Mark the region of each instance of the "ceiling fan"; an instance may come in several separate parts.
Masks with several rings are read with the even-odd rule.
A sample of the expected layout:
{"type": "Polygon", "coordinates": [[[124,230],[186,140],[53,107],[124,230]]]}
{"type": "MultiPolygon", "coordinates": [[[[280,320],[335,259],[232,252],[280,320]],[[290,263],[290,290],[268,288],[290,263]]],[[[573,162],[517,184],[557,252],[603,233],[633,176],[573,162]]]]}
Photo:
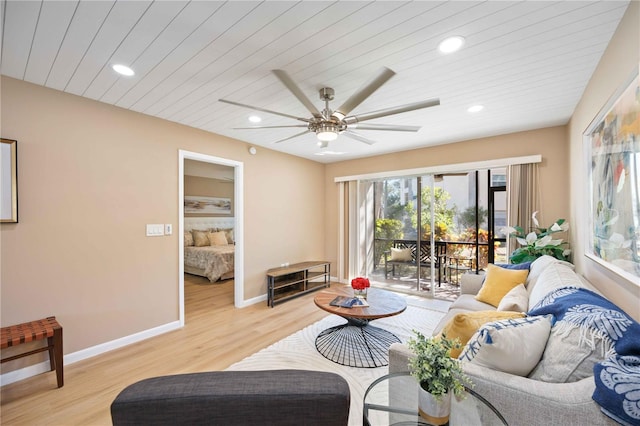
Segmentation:
{"type": "Polygon", "coordinates": [[[371,145],[376,142],[353,131],[355,129],[415,132],[420,131],[420,126],[414,126],[383,124],[360,124],[366,121],[415,110],[440,105],[439,99],[433,99],[380,110],[354,116],[347,115],[396,74],[391,69],[383,67],[375,77],[348,98],[341,106],[334,110],[329,107],[329,101],[334,100],[334,89],[326,87],[319,90],[319,98],[325,102],[325,108],[320,112],[284,70],[271,70],[284,85],[312,114],[311,118],[298,117],[288,114],[223,99],[218,99],[221,102],[294,119],[307,124],[275,126],[259,126],[235,128],[236,129],[294,128],[307,128],[302,132],[275,142],[280,143],[311,132],[315,133],[321,147],[326,148],[329,142],[337,139],[339,133],[356,140],[371,145]]]}

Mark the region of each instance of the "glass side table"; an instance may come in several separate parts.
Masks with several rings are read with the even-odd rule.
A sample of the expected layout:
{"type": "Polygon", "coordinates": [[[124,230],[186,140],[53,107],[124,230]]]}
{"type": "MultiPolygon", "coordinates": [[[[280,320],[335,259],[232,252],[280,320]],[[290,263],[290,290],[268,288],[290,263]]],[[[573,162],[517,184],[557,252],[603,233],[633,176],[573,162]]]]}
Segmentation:
{"type": "MultiPolygon", "coordinates": [[[[418,415],[418,382],[407,372],[388,374],[377,379],[369,386],[364,395],[363,422],[364,426],[389,426],[430,425],[418,415]]],[[[465,397],[458,399],[453,396],[449,424],[453,426],[460,425],[468,426],[479,425],[507,425],[506,421],[496,408],[483,397],[471,389],[466,388],[465,397]]]]}

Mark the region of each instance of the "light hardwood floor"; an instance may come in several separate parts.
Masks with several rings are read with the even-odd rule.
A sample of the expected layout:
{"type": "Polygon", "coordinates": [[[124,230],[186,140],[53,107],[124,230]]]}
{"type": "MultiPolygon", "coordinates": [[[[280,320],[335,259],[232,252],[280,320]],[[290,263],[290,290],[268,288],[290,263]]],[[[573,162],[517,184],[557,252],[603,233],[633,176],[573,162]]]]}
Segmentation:
{"type": "MultiPolygon", "coordinates": [[[[233,280],[218,284],[203,284],[209,281],[189,275],[185,282],[185,328],[66,366],[64,387],[57,389],[54,372],[46,373],[4,386],[0,389],[0,424],[8,425],[111,425],[110,404],[119,392],[129,384],[148,377],[193,372],[220,370],[326,316],[326,312],[316,308],[313,302],[314,293],[306,294],[270,309],[265,302],[241,309],[233,308],[233,280]]],[[[332,283],[332,287],[342,285],[332,283]]]]}

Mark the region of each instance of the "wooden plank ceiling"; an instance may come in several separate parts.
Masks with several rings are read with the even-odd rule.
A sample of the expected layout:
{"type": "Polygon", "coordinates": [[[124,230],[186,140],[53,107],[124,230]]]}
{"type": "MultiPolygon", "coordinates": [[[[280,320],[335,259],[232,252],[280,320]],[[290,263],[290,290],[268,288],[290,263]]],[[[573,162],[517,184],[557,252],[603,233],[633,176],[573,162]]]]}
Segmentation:
{"type": "MultiPolygon", "coordinates": [[[[567,123],[626,8],[629,1],[487,1],[421,2],[228,1],[2,1],[1,74],[274,149],[324,163],[567,123]],[[306,118],[312,116],[270,71],[283,68],[321,111],[324,106],[317,93],[321,87],[333,87],[336,96],[330,105],[335,108],[385,66],[398,73],[352,112],[357,114],[439,97],[442,105],[370,121],[376,123],[423,126],[418,133],[363,130],[358,132],[377,143],[369,145],[341,136],[322,151],[313,133],[276,144],[272,142],[299,133],[301,129],[233,130],[253,125],[246,120],[256,111],[218,102],[221,98],[306,118]],[[446,56],[436,49],[441,40],[452,35],[464,36],[466,43],[461,51],[446,56]],[[110,67],[119,62],[136,70],[133,77],[118,76],[110,67]],[[485,110],[471,115],[466,108],[481,103],[485,110]],[[326,151],[344,153],[340,155],[315,155],[326,151]]],[[[258,113],[264,126],[301,124],[277,115],[258,113]]]]}

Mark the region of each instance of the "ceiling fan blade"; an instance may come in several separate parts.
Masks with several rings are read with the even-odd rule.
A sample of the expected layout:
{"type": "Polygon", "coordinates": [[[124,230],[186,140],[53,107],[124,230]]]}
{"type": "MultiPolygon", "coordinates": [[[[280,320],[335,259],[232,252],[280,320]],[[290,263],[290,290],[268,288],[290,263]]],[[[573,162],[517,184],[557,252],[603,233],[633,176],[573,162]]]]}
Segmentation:
{"type": "Polygon", "coordinates": [[[347,117],[343,120],[348,124],[365,121],[411,111],[425,108],[440,105],[440,99],[432,99],[430,100],[422,101],[404,105],[402,106],[388,108],[352,117],[347,117]]]}
{"type": "Polygon", "coordinates": [[[290,77],[284,70],[271,70],[278,78],[292,93],[312,114],[315,117],[321,117],[322,115],[320,112],[299,87],[290,77]]]}
{"type": "Polygon", "coordinates": [[[358,141],[371,145],[375,144],[376,142],[371,140],[351,131],[348,130],[343,133],[346,136],[358,141]]]}
{"type": "Polygon", "coordinates": [[[243,127],[237,127],[232,129],[259,129],[280,128],[306,128],[309,126],[305,125],[284,125],[282,126],[263,126],[243,127]]]}
{"type": "Polygon", "coordinates": [[[383,67],[373,79],[360,88],[357,92],[353,94],[339,107],[335,111],[343,116],[337,118],[342,118],[348,114],[385,83],[396,74],[390,68],[383,67]]]}
{"type": "Polygon", "coordinates": [[[307,130],[303,132],[302,132],[286,138],[273,142],[274,143],[278,143],[286,141],[311,132],[312,131],[307,130]]]}
{"type": "Polygon", "coordinates": [[[274,111],[262,108],[244,104],[236,102],[223,99],[219,99],[219,101],[225,103],[233,105],[247,108],[268,113],[285,117],[305,122],[310,122],[310,120],[306,118],[298,117],[287,114],[274,111]]]}
{"type": "Polygon", "coordinates": [[[368,130],[396,131],[415,132],[419,131],[421,128],[421,126],[396,125],[384,124],[365,124],[356,123],[356,124],[347,126],[349,129],[368,130]]]}

